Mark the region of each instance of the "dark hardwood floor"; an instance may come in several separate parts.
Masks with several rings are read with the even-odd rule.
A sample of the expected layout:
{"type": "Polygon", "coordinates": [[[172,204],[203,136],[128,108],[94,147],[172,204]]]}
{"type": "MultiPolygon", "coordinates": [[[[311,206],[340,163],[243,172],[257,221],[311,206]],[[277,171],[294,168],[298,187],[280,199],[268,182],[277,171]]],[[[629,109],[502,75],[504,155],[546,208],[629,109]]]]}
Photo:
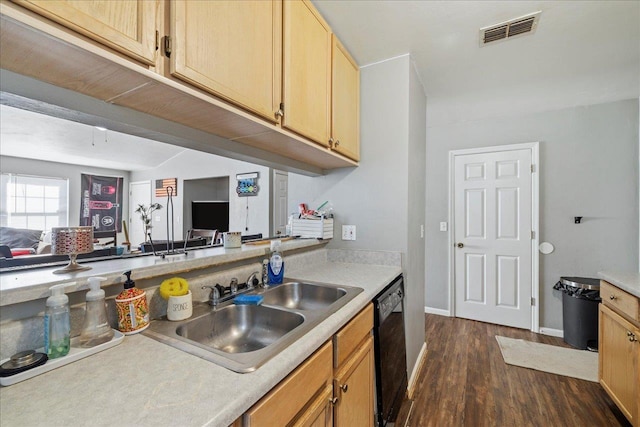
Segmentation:
{"type": "Polygon", "coordinates": [[[505,364],[494,335],[498,335],[569,347],[559,338],[535,334],[528,331],[457,318],[451,318],[434,315],[426,315],[426,331],[427,353],[426,360],[416,387],[412,411],[408,414],[408,406],[404,406],[397,426],[514,426],[617,426],[631,426],[626,420],[599,384],[505,364]]]}

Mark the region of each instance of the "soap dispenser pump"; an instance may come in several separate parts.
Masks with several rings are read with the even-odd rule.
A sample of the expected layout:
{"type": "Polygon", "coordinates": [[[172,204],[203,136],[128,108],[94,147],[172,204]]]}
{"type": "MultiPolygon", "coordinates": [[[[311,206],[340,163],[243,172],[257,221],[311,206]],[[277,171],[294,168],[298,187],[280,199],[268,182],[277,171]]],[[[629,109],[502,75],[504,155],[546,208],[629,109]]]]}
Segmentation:
{"type": "Polygon", "coordinates": [[[81,347],[92,347],[110,341],[114,335],[114,330],[109,326],[105,303],[105,292],[101,288],[100,283],[107,279],[103,277],[91,277],[88,279],[90,289],[86,295],[86,311],[83,329],[82,329],[79,342],[81,347]]]}

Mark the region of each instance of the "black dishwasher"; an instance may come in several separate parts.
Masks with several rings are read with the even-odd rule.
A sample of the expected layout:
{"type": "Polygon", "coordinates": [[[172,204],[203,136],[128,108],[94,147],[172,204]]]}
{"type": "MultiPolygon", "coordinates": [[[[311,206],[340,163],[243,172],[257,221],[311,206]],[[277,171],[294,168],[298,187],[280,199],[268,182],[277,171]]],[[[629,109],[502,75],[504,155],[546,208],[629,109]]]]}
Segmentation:
{"type": "Polygon", "coordinates": [[[374,340],[377,410],[377,425],[381,427],[394,425],[407,388],[406,350],[403,310],[404,291],[403,286],[403,276],[400,275],[380,293],[376,297],[373,301],[375,305],[374,326],[374,340]]]}

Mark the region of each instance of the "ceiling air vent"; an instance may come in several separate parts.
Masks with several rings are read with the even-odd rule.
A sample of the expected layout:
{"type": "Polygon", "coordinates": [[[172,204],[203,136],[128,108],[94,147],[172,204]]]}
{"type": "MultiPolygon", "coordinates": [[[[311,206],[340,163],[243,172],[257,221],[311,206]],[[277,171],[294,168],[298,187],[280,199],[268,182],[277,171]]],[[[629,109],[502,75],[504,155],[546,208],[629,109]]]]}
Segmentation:
{"type": "Polygon", "coordinates": [[[520,35],[533,33],[536,29],[541,11],[539,11],[504,22],[485,27],[480,29],[480,46],[494,42],[511,38],[520,35]]]}

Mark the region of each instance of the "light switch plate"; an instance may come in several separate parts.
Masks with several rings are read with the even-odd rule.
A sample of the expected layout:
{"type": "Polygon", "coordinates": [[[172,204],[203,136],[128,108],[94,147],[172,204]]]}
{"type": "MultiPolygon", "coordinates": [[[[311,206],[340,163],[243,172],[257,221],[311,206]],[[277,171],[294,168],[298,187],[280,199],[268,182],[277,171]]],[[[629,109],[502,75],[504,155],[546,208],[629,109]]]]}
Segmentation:
{"type": "Polygon", "coordinates": [[[342,240],[356,240],[356,226],[354,225],[343,225],[342,228],[342,240]]]}
{"type": "Polygon", "coordinates": [[[440,231],[446,232],[447,230],[447,224],[448,226],[447,222],[440,222],[440,231]]]}

